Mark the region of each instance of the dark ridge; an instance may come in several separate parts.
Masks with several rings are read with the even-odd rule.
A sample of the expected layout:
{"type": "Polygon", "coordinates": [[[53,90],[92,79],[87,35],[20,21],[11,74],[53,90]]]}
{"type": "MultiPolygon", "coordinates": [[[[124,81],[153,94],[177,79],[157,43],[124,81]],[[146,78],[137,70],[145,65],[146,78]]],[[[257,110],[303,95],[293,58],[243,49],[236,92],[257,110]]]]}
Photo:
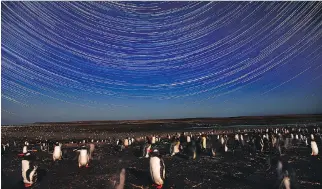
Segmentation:
{"type": "Polygon", "coordinates": [[[219,117],[215,118],[209,117],[210,118],[205,117],[201,118],[192,118],[170,119],[162,119],[140,120],[98,120],[82,121],[60,122],[36,122],[33,124],[44,125],[62,125],[66,124],[71,125],[86,125],[91,124],[98,125],[105,124],[103,125],[110,124],[141,124],[164,123],[200,123],[198,122],[207,123],[232,122],[237,121],[241,122],[245,121],[274,122],[274,124],[276,120],[281,120],[281,119],[285,120],[298,119],[308,119],[317,121],[320,120],[322,121],[322,114],[290,114],[288,115],[281,115],[259,116],[250,116],[228,117],[219,117]]]}

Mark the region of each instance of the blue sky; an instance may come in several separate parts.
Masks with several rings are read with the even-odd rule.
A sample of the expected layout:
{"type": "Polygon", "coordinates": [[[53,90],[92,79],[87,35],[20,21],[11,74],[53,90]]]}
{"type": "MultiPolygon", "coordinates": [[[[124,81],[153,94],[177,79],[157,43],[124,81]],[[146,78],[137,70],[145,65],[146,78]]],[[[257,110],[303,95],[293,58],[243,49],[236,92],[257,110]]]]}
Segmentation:
{"type": "Polygon", "coordinates": [[[322,113],[322,51],[321,2],[88,2],[2,2],[1,32],[2,106],[2,124],[13,124],[47,121],[142,119],[195,117],[215,117],[284,114],[322,113]]]}

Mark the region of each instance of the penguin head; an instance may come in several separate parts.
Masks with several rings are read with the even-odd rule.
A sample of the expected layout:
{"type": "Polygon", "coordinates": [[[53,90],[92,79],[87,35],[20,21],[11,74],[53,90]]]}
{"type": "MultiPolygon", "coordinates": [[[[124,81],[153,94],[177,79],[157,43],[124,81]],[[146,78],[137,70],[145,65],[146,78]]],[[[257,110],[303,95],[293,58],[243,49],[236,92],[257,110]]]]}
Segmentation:
{"type": "Polygon", "coordinates": [[[158,149],[153,149],[151,153],[151,157],[158,156],[160,156],[160,153],[158,149]]]}

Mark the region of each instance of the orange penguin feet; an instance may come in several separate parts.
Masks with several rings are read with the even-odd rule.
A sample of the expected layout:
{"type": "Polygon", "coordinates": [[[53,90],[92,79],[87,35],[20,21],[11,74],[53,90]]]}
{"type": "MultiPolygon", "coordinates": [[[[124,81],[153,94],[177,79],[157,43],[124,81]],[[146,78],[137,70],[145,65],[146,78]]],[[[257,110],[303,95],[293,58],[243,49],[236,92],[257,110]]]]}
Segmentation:
{"type": "Polygon", "coordinates": [[[154,184],[151,186],[155,186],[156,188],[157,189],[162,189],[163,185],[158,185],[154,184]]]}
{"type": "Polygon", "coordinates": [[[24,186],[27,187],[31,187],[33,185],[29,183],[25,183],[24,186]]]}

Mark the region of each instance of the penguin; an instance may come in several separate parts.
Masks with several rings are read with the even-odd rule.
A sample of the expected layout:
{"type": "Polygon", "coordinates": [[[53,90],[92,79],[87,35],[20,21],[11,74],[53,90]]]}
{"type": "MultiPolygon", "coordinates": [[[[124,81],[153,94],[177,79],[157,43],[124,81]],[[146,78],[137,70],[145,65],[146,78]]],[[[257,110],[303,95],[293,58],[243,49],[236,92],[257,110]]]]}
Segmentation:
{"type": "Polygon", "coordinates": [[[95,149],[95,145],[92,143],[90,144],[89,145],[89,159],[92,159],[94,150],[95,149]]]}
{"type": "Polygon", "coordinates": [[[88,151],[86,147],[84,146],[83,146],[78,150],[79,154],[78,159],[78,164],[79,168],[84,166],[87,167],[88,167],[89,159],[88,151]]]}
{"type": "Polygon", "coordinates": [[[164,162],[157,149],[154,149],[152,153],[151,152],[150,162],[149,160],[150,168],[150,174],[154,185],[159,189],[161,189],[164,183],[165,179],[165,166],[164,162]]]}
{"type": "Polygon", "coordinates": [[[142,148],[142,157],[147,158],[149,158],[149,155],[151,151],[151,144],[147,143],[145,143],[145,144],[142,148]]]}
{"type": "Polygon", "coordinates": [[[186,142],[189,143],[191,142],[191,138],[188,134],[186,137],[186,142]]]}
{"type": "Polygon", "coordinates": [[[319,151],[318,148],[317,144],[315,140],[312,140],[311,143],[311,147],[312,151],[311,155],[313,156],[317,156],[319,151]]]}
{"type": "Polygon", "coordinates": [[[228,148],[226,143],[225,142],[224,148],[225,152],[228,152],[228,148]]]}
{"type": "Polygon", "coordinates": [[[117,151],[123,151],[123,150],[125,147],[123,142],[125,142],[121,140],[121,139],[119,140],[118,140],[116,148],[117,151]]]}
{"type": "Polygon", "coordinates": [[[189,144],[188,142],[187,151],[188,157],[194,160],[195,158],[196,160],[197,154],[197,149],[196,144],[194,140],[192,140],[189,144]]]}
{"type": "Polygon", "coordinates": [[[132,142],[131,143],[133,144],[135,140],[132,136],[131,140],[132,142]]]}
{"type": "Polygon", "coordinates": [[[156,142],[156,137],[153,135],[151,139],[151,144],[155,144],[156,142]]]}
{"type": "Polygon", "coordinates": [[[205,145],[207,145],[207,141],[206,136],[202,136],[201,139],[201,144],[202,150],[205,150],[207,146],[205,145]]]}
{"type": "Polygon", "coordinates": [[[295,188],[293,189],[299,188],[296,180],[296,176],[294,171],[289,167],[287,163],[285,165],[280,159],[277,163],[277,169],[276,167],[277,174],[278,188],[281,188],[288,189],[295,188]]]}
{"type": "Polygon", "coordinates": [[[210,155],[212,157],[216,156],[217,152],[219,152],[221,150],[222,146],[222,145],[218,139],[218,136],[217,138],[214,136],[211,137],[211,143],[210,141],[211,146],[210,155]]]}
{"type": "Polygon", "coordinates": [[[177,140],[175,140],[170,146],[170,155],[173,156],[178,153],[180,152],[180,142],[177,140]]]}
{"type": "Polygon", "coordinates": [[[23,148],[22,152],[24,153],[24,154],[28,152],[28,149],[26,144],[23,148]]]}
{"type": "Polygon", "coordinates": [[[55,145],[53,153],[53,161],[60,160],[61,160],[62,156],[61,144],[59,144],[58,141],[55,145]]]}
{"type": "Polygon", "coordinates": [[[128,145],[130,146],[132,143],[132,141],[130,137],[128,137],[128,145]]]}
{"type": "Polygon", "coordinates": [[[31,187],[37,180],[37,171],[38,167],[34,165],[33,164],[34,157],[30,154],[32,153],[26,152],[28,153],[24,153],[22,163],[22,176],[25,188],[26,187],[31,187]]]}
{"type": "Polygon", "coordinates": [[[128,147],[129,145],[129,141],[126,137],[123,142],[124,147],[128,147]]]}
{"type": "Polygon", "coordinates": [[[9,146],[8,142],[7,144],[2,144],[2,154],[3,154],[8,150],[9,146]]]}

